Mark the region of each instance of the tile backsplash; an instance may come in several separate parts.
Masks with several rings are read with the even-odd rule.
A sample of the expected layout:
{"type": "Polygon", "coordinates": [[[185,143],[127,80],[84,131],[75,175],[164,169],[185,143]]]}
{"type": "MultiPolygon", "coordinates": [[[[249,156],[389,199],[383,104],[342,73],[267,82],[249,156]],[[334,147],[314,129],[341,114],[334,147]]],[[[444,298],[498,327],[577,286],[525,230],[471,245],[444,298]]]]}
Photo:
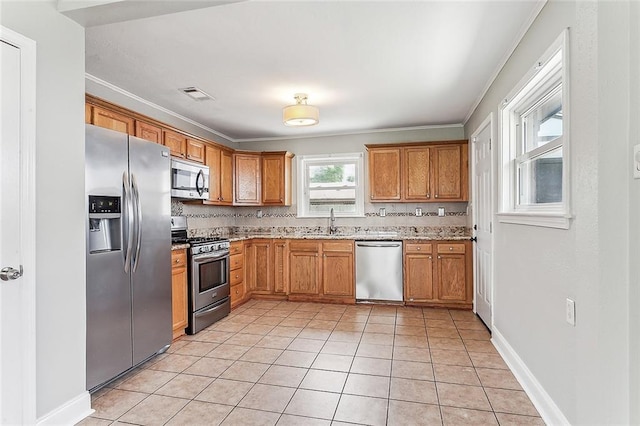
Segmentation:
{"type": "MultiPolygon", "coordinates": [[[[173,199],[171,209],[173,215],[183,215],[187,217],[188,228],[191,235],[197,235],[212,229],[222,229],[234,227],[251,228],[316,227],[321,228],[330,226],[328,218],[296,218],[296,206],[284,207],[232,207],[200,205],[193,203],[186,203],[173,199]]],[[[365,217],[351,218],[337,217],[335,223],[338,228],[344,227],[353,228],[374,228],[378,229],[412,227],[470,227],[467,211],[467,203],[416,204],[410,203],[365,203],[365,217]],[[438,216],[438,207],[444,207],[446,214],[442,217],[438,216]],[[422,216],[415,216],[416,207],[422,209],[422,216]],[[380,208],[384,208],[387,213],[384,217],[379,214],[380,208]]]]}

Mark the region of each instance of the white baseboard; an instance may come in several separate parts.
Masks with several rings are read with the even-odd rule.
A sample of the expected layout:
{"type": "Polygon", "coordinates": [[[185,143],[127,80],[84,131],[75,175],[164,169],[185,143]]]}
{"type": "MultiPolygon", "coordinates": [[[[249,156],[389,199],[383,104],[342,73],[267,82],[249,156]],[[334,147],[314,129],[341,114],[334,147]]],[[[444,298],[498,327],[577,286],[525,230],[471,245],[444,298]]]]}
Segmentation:
{"type": "Polygon", "coordinates": [[[492,331],[492,342],[509,367],[520,384],[529,397],[541,416],[545,423],[551,425],[570,425],[570,423],[559,408],[555,403],[523,361],[509,344],[501,333],[497,329],[494,324],[492,331]]]}
{"type": "Polygon", "coordinates": [[[77,423],[94,412],[94,411],[91,407],[91,398],[89,392],[85,391],[76,397],[41,417],[37,421],[37,425],[73,425],[77,423]]]}

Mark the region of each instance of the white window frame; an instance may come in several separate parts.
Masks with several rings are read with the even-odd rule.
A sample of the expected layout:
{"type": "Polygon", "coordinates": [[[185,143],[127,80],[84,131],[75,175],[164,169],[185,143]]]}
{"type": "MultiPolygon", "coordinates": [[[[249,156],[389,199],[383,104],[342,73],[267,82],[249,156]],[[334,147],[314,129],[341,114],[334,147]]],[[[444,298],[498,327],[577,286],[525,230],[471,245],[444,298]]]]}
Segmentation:
{"type": "Polygon", "coordinates": [[[499,106],[499,130],[502,166],[499,171],[500,193],[501,204],[497,217],[500,222],[565,229],[569,228],[571,219],[570,206],[570,154],[569,59],[569,34],[567,28],[549,48],[499,106]],[[531,204],[520,204],[518,194],[518,164],[562,146],[562,201],[557,203],[531,204]],[[523,154],[520,146],[521,138],[519,123],[525,105],[533,105],[557,88],[561,83],[562,93],[563,135],[557,139],[523,154]]]}
{"type": "Polygon", "coordinates": [[[302,218],[306,218],[329,217],[329,212],[322,214],[309,211],[309,195],[306,169],[308,165],[319,164],[324,164],[332,162],[355,162],[356,166],[356,180],[355,213],[335,211],[335,217],[364,217],[364,161],[363,163],[364,154],[360,152],[358,153],[330,154],[297,156],[297,161],[296,165],[298,178],[297,183],[297,217],[302,218]]]}

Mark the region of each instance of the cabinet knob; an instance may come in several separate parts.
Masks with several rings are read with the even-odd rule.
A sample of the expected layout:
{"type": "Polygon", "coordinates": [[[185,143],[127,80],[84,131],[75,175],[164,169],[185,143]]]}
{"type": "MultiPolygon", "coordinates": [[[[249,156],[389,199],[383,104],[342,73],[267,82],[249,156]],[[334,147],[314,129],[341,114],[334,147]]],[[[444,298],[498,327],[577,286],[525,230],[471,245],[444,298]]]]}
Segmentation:
{"type": "Polygon", "coordinates": [[[421,249],[421,247],[417,247],[417,250],[420,251],[421,249]]]}
{"type": "Polygon", "coordinates": [[[449,247],[449,250],[452,251],[453,251],[453,247],[449,247]]]}
{"type": "Polygon", "coordinates": [[[441,259],[441,256],[436,257],[439,259],[441,259]]]}
{"type": "Polygon", "coordinates": [[[426,198],[430,198],[430,194],[428,192],[426,195],[426,198]]]}
{"type": "Polygon", "coordinates": [[[176,259],[175,262],[176,263],[180,263],[180,259],[176,259]]]}
{"type": "Polygon", "coordinates": [[[430,259],[432,259],[432,256],[427,257],[430,259]]]}
{"type": "Polygon", "coordinates": [[[435,194],[434,197],[437,198],[438,198],[438,194],[435,194]]]}

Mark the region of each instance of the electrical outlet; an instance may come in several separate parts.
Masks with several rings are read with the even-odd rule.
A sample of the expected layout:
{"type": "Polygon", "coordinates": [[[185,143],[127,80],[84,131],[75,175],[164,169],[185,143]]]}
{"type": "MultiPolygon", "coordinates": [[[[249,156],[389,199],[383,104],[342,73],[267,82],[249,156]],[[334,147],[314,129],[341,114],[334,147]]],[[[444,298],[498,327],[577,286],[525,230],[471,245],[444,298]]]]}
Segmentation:
{"type": "Polygon", "coordinates": [[[263,211],[261,210],[257,210],[256,217],[258,218],[262,218],[263,216],[263,211]]]}
{"type": "Polygon", "coordinates": [[[444,217],[445,215],[445,208],[443,207],[438,207],[438,216],[440,217],[444,217]]]}
{"type": "Polygon", "coordinates": [[[415,209],[415,216],[420,217],[423,215],[422,209],[418,207],[418,208],[415,209]]]}
{"type": "Polygon", "coordinates": [[[379,216],[381,217],[385,217],[386,215],[386,209],[384,208],[380,208],[379,211],[379,216]]]}
{"type": "Polygon", "coordinates": [[[567,298],[566,301],[566,319],[567,323],[573,326],[575,326],[576,322],[575,301],[571,299],[567,298]]]}

